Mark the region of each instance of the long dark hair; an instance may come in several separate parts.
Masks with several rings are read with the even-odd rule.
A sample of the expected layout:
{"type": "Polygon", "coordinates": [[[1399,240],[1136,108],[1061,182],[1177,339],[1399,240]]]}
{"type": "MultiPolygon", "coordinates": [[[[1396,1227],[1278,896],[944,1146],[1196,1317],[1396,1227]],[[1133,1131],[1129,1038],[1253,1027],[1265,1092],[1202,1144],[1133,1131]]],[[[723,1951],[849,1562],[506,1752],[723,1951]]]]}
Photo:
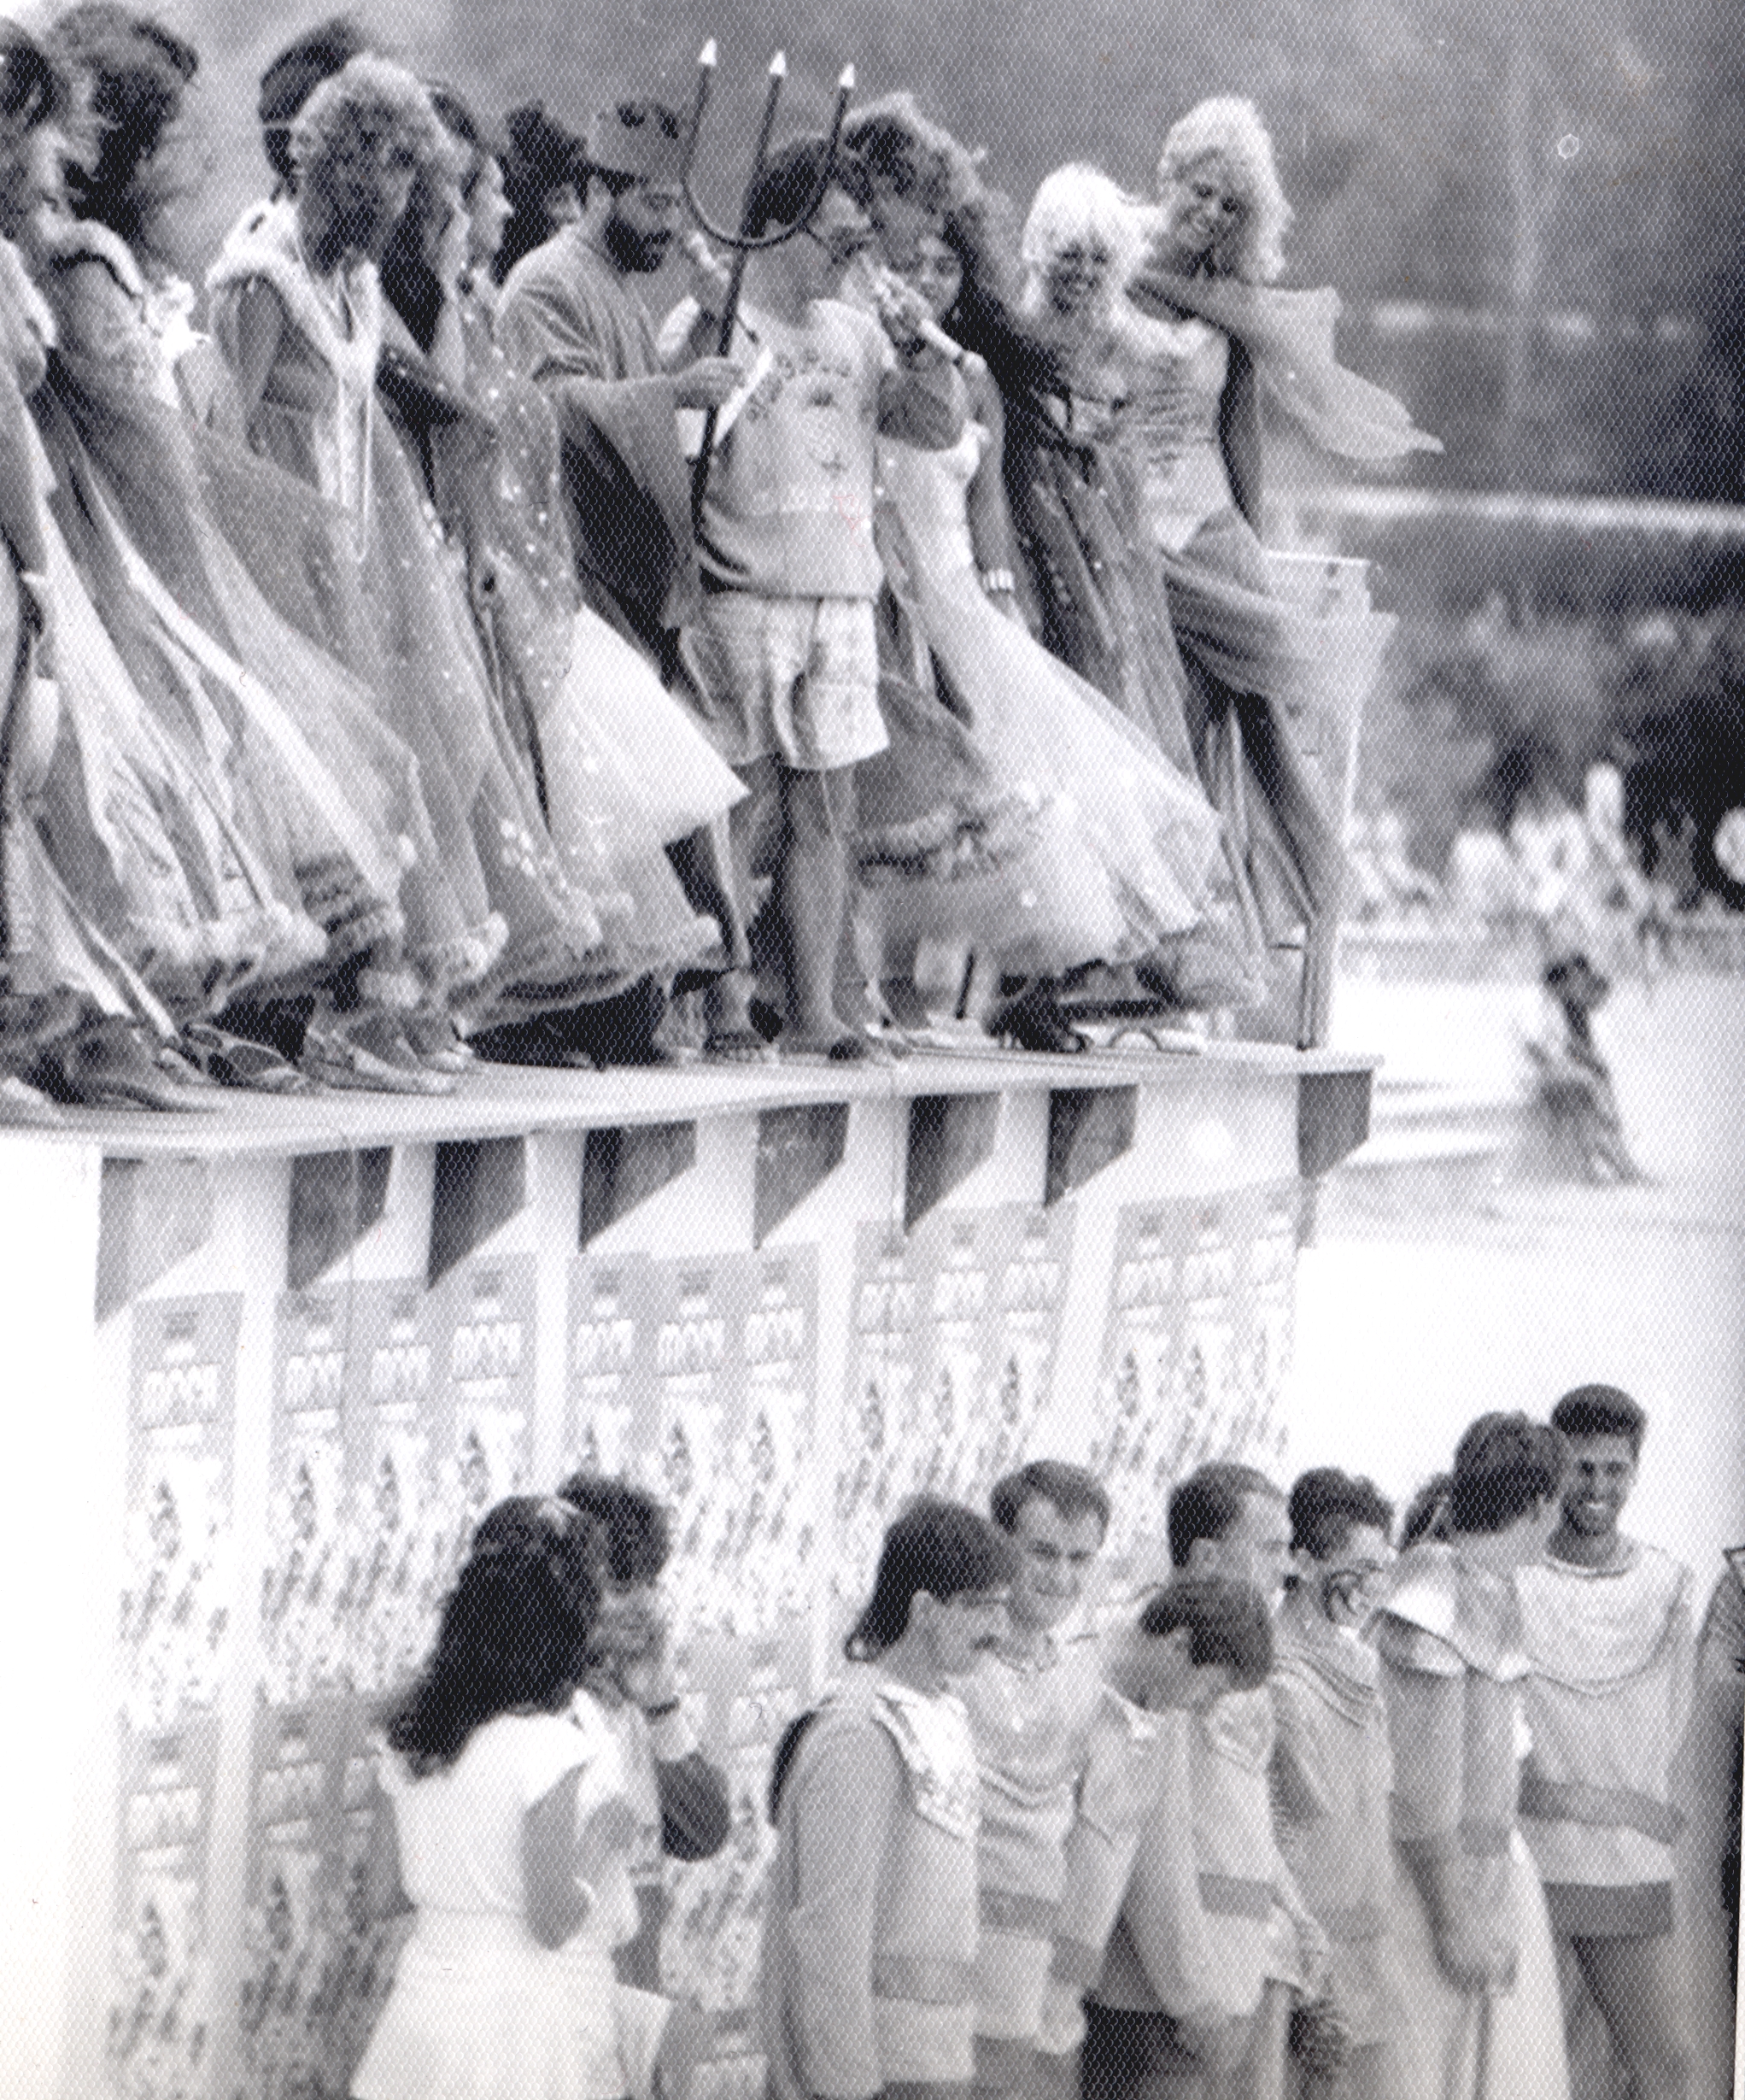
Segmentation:
{"type": "Polygon", "coordinates": [[[891,1524],[885,1534],[872,1595],[845,1641],[845,1654],[852,1660],[871,1660],[904,1638],[914,1597],[924,1592],[942,1603],[957,1596],[992,1591],[1011,1581],[1016,1558],[1013,1546],[989,1522],[962,1505],[932,1498],[916,1499],[891,1524]]]}
{"type": "Polygon", "coordinates": [[[486,1514],[443,1607],[436,1646],[416,1684],[387,1720],[386,1739],[420,1778],[454,1763],[474,1731],[502,1713],[559,1711],[578,1682],[598,1607],[599,1543],[587,1521],[569,1504],[555,1497],[516,1497],[498,1504],[486,1514]]]}
{"type": "Polygon", "coordinates": [[[0,20],[0,119],[14,134],[26,133],[56,118],[65,110],[67,97],[64,80],[52,60],[27,32],[10,20],[0,20]]]}

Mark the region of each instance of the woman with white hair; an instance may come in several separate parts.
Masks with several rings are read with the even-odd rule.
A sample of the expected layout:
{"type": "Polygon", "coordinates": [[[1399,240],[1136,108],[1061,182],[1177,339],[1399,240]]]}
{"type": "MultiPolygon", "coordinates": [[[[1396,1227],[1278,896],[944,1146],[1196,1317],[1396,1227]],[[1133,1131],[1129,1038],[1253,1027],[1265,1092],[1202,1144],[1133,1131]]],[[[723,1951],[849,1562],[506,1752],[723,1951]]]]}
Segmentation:
{"type": "MultiPolygon", "coordinates": [[[[1197,777],[1187,714],[1189,687],[1170,626],[1163,582],[1145,523],[1133,461],[1114,438],[1127,381],[1122,286],[1143,259],[1145,228],[1140,209],[1096,167],[1077,163],[1053,172],[1039,188],[1024,226],[1021,249],[1026,278],[1013,314],[972,333],[998,379],[1005,408],[1004,478],[1013,531],[1043,642],[1145,732],[1180,773],[1197,777]]],[[[1191,932],[1162,943],[1133,967],[1148,991],[1186,1007],[1251,1004],[1255,974],[1233,937],[1209,914],[1191,932]]],[[[976,310],[960,298],[957,313],[976,310]]]]}
{"type": "Polygon", "coordinates": [[[1297,927],[1332,924],[1338,907],[1343,865],[1333,781],[1315,772],[1303,755],[1320,735],[1337,748],[1339,716],[1352,707],[1392,625],[1333,592],[1319,606],[1281,596],[1276,570],[1262,545],[1261,399],[1274,401],[1323,449],[1364,459],[1436,447],[1391,397],[1338,367],[1332,354],[1335,295],[1267,290],[1283,267],[1282,237],[1291,220],[1268,132],[1252,103],[1228,96],[1202,102],[1165,138],[1145,268],[1131,273],[1113,325],[1124,382],[1118,425],[1139,472],[1145,520],[1162,561],[1172,623],[1195,691],[1194,740],[1203,778],[1227,818],[1256,917],[1271,944],[1287,944],[1297,927]]]}

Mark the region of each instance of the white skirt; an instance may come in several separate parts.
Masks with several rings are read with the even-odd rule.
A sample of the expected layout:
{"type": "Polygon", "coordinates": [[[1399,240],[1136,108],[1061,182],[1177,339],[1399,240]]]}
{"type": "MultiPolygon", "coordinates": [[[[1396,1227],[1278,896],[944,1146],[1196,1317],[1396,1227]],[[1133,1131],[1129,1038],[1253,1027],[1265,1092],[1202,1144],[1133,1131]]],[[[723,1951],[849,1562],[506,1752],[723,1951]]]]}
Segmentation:
{"type": "Polygon", "coordinates": [[[400,1959],[391,1991],[350,2088],[355,2100],[622,2100],[630,2084],[619,2052],[614,1976],[609,1950],[583,1935],[552,1951],[537,1945],[521,1920],[503,1915],[421,1911],[400,1959]]]}

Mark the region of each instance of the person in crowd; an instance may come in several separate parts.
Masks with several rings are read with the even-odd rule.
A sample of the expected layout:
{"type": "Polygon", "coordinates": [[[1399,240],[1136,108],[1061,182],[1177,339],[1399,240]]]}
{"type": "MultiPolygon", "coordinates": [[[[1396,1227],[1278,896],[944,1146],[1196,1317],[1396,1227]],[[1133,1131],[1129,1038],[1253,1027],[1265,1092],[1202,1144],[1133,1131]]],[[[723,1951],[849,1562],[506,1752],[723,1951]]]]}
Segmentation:
{"type": "Polygon", "coordinates": [[[516,263],[552,238],[563,226],[577,222],[583,215],[582,193],[585,182],[585,146],[583,138],[551,117],[538,103],[512,109],[503,119],[505,196],[511,212],[501,246],[489,265],[494,279],[501,285],[516,263]]]}
{"type": "MultiPolygon", "coordinates": [[[[875,606],[884,577],[873,532],[877,436],[942,449],[962,435],[964,396],[954,363],[927,337],[925,303],[900,284],[881,294],[878,320],[843,302],[844,281],[873,243],[862,164],[838,157],[811,219],[791,238],[751,255],[738,324],[750,395],[712,455],[699,519],[705,586],[699,618],[685,636],[685,659],[718,747],[751,785],[776,795],[773,910],[785,995],[782,1053],[849,1062],[875,1054],[870,1037],[837,1012],[838,964],[855,817],[853,768],[888,741],[878,706],[875,606]]],[[[744,226],[753,234],[799,220],[824,174],[827,144],[805,138],[774,152],[747,194],[744,226]]],[[[674,340],[694,352],[715,339],[719,324],[706,302],[720,295],[704,282],[699,301],[669,320],[674,340]]]]}
{"type": "Polygon", "coordinates": [[[1221,1575],[1257,1590],[1271,1610],[1279,1603],[1291,1566],[1291,1541],[1287,1497],[1258,1469],[1231,1461],[1213,1461],[1180,1481],[1170,1494],[1166,1518],[1171,1565],[1179,1571],[1221,1575]]]}
{"type": "Polygon", "coordinates": [[[954,1689],[1002,1636],[1016,1555],[1009,1540],[985,1520],[957,1505],[920,1499],[887,1528],[870,1598],[846,1643],[854,1669],[792,1739],[775,1807],[778,1836],[766,1902],[762,1984],[763,2030],[770,2093],[779,2100],[862,2100],[923,2088],[969,2088],[975,2069],[979,1777],[969,1717],[954,1689]]]}
{"type": "Polygon", "coordinates": [[[1556,954],[1543,971],[1537,1030],[1522,1037],[1535,1079],[1538,1105],[1548,1121],[1558,1163],[1571,1162],[1580,1177],[1602,1187],[1641,1182],[1647,1178],[1631,1154],[1609,1065],[1594,1038],[1592,1014],[1610,996],[1611,981],[1596,968],[1584,950],[1556,954]]]}
{"type": "Polygon", "coordinates": [[[1450,1540],[1426,1540],[1401,1556],[1379,1619],[1377,1637],[1394,1763],[1392,1836],[1407,1876],[1393,1912],[1391,1938],[1402,2013],[1395,2042],[1402,2092],[1503,2100],[1567,2100],[1569,2080],[1555,1957],[1543,1895],[1516,1819],[1520,1698],[1528,1668],[1515,1590],[1516,1572],[1540,1558],[1557,1518],[1564,1456],[1559,1433],[1519,1414],[1490,1413],[1471,1424],[1457,1447],[1448,1496],[1450,1540]]]}
{"type": "Polygon", "coordinates": [[[1291,1916],[1311,1968],[1323,1953],[1274,1843],[1264,1773],[1235,1772],[1221,1749],[1221,1714],[1235,1702],[1264,1700],[1274,1647],[1264,1597],[1246,1581],[1180,1571],[1143,1607],[1134,1635],[1110,1656],[1113,1684],[1145,1712],[1157,1734],[1150,1786],[1138,1788],[1143,1811],[1126,1846],[1103,1847],[1104,1873],[1075,1877],[1073,1930],[1091,1945],[1106,1934],[1106,1953],[1086,2008],[1081,2083],[1085,2100],[1227,2100],[1278,2088],[1260,2070],[1269,2045],[1263,2014],[1268,1918],[1277,1908],[1291,1916]]]}
{"type": "Polygon", "coordinates": [[[1393,1511],[1370,1480],[1320,1467],[1298,1476],[1289,1498],[1293,1570],[1276,1618],[1271,1689],[1276,1731],[1273,1769],[1275,1824],[1280,1851],[1330,1945],[1329,1994],[1322,2004],[1303,2008],[1292,2027],[1291,2046],[1298,2089],[1304,2096],[1346,2095],[1350,2100],[1391,2100],[1400,2091],[1386,2057],[1397,2011],[1391,1995],[1385,1938],[1393,1867],[1388,1816],[1391,1759],[1375,1652],[1361,1636],[1383,1592],[1394,1556],[1390,1539],[1393,1511]]]}
{"type": "Polygon", "coordinates": [[[297,168],[290,139],[296,118],[317,85],[343,70],[348,61],[373,49],[362,26],[353,17],[340,15],[320,21],[293,40],[267,65],[260,79],[257,108],[263,152],[274,178],[274,197],[292,195],[297,185],[297,168]]]}
{"type": "Polygon", "coordinates": [[[1727,1921],[1726,1979],[1736,1997],[1740,1955],[1742,1798],[1745,1798],[1745,1546],[1727,1550],[1723,1570],[1712,1593],[1697,1645],[1695,1704],[1690,1738],[1695,1829],[1693,1850],[1701,1883],[1699,1902],[1706,1914],[1716,1904],[1727,1921]]]}
{"type": "MultiPolygon", "coordinates": [[[[410,2100],[437,2091],[475,2100],[622,2100],[631,2086],[619,2033],[625,2023],[604,1936],[592,1928],[620,1837],[624,1812],[612,1737],[572,1705],[598,1604],[589,1526],[559,1499],[517,1498],[489,1511],[443,1607],[434,1650],[416,1684],[389,1716],[372,1846],[370,1889],[379,1914],[412,1907],[416,1914],[389,1994],[348,2089],[362,2100],[410,2100]]],[[[660,2028],[658,2009],[640,2009],[644,2027],[660,2028]]]]}
{"type": "Polygon", "coordinates": [[[1673,1930],[1673,1845],[1683,1819],[1672,1804],[1672,1767],[1689,1716],[1693,1641],[1689,1569],[1678,1559],[1622,1532],[1619,1522],[1636,1481],[1648,1418],[1629,1394],[1607,1385],[1585,1385],[1563,1394],[1550,1415],[1567,1448],[1559,1522],[1544,1557],[1516,1575],[1527,1660],[1526,1714],[1533,1745],[1521,1769],[1520,1824],[1541,1874],[1553,1930],[1567,1946],[1637,2093],[1682,2100],[1689,2082],[1690,2033],[1682,1945],[1673,1930]]]}
{"type": "MultiPolygon", "coordinates": [[[[1276,1850],[1268,1786],[1276,1736],[1270,1694],[1264,1687],[1234,1693],[1210,1710],[1194,1744],[1196,1829],[1206,1827],[1209,1849],[1198,1852],[1201,1871],[1210,1877],[1207,1905],[1230,1939],[1233,1958],[1262,1964],[1240,2078],[1256,2095],[1277,2090],[1290,2021],[1297,2001],[1318,1997],[1324,1978],[1326,1943],[1287,1872],[1273,1873],[1276,1850]],[[1263,1885],[1275,1892],[1262,1903],[1256,1892],[1263,1885]]],[[[1179,1481],[1168,1498],[1167,1527],[1171,1565],[1178,1574],[1214,1575],[1250,1587],[1270,1614],[1279,1604],[1291,1566],[1291,1532],[1286,1497],[1262,1472],[1236,1462],[1215,1460],[1179,1481]]]]}
{"type": "Polygon", "coordinates": [[[465,554],[469,602],[484,661],[512,736],[534,779],[541,812],[567,877],[593,901],[607,934],[592,996],[577,1006],[477,1034],[481,1055],[510,1062],[628,1064],[661,1061],[654,1035],[665,1004],[660,984],[676,969],[719,952],[717,925],[692,913],[663,848],[726,812],[742,792],[736,777],[643,661],[579,597],[562,489],[559,433],[551,405],[538,384],[514,372],[495,344],[483,288],[506,210],[500,167],[468,109],[452,91],[436,89],[432,104],[469,159],[459,191],[422,179],[385,252],[381,276],[387,298],[381,384],[448,534],[465,554]]]}
{"type": "MultiPolygon", "coordinates": [[[[998,1481],[990,1495],[993,1522],[1012,1543],[1016,1557],[1005,1633],[960,1686],[969,1710],[981,1774],[981,1823],[977,1862],[981,1929],[977,1956],[975,2081],[978,2091],[1016,2095],[1033,2089],[1039,2044],[1046,2038],[1057,2063],[1065,2054],[1045,2033],[1072,1828],[1082,1815],[1119,1838],[1121,1821],[1108,1794],[1091,1780],[1093,1739],[1111,1726],[1124,1738],[1129,1732],[1121,1716],[1110,1713],[1096,1640],[1083,1620],[1088,1587],[1109,1524],[1109,1497],[1092,1474],[1061,1461],[1038,1459],[998,1481]]],[[[1088,1978],[1069,1979],[1069,2026],[1076,2027],[1076,1998],[1088,1978]]]]}
{"type": "MultiPolygon", "coordinates": [[[[1060,1014],[1050,981],[1086,964],[1127,960],[1181,938],[1206,916],[1209,871],[1220,849],[1217,821],[1197,782],[1183,776],[1098,692],[1034,642],[1020,617],[1012,536],[1003,475],[1004,419],[998,391],[982,358],[968,353],[963,366],[970,416],[956,446],[941,452],[886,440],[879,449],[886,570],[911,639],[905,654],[939,689],[899,713],[890,703],[900,666],[881,667],[891,748],[859,768],[864,912],[879,921],[884,975],[924,936],[970,947],[1011,987],[986,1024],[1023,1047],[1073,1050],[1083,1043],[1060,1014]],[[937,805],[944,789],[968,818],[947,849],[918,852],[910,809],[937,805]],[[871,819],[893,802],[900,818],[892,836],[871,819]]],[[[871,161],[881,261],[925,300],[937,322],[955,308],[991,230],[992,213],[968,155],[898,98],[860,114],[846,134],[871,161]]]]}
{"type": "Polygon", "coordinates": [[[629,1867],[639,1913],[635,1937],[617,1952],[620,1980],[650,1991],[659,1989],[661,1927],[667,1907],[664,1860],[694,1861],[714,1857],[730,1834],[730,1807],[724,1774],[704,1757],[684,1710],[661,1602],[659,1581],[670,1552],[667,1514],[653,1499],[628,1481],[577,1473],[565,1482],[559,1493],[598,1528],[604,1546],[600,1600],[590,1640],[584,1688],[602,1710],[618,1748],[625,1790],[636,1821],[629,1867]]]}
{"type": "MultiPolygon", "coordinates": [[[[390,728],[413,748],[441,853],[437,871],[453,900],[445,921],[423,936],[428,1000],[440,1011],[460,1006],[480,1018],[564,1006],[565,989],[593,981],[588,956],[603,939],[600,921],[563,873],[482,667],[455,577],[433,542],[408,459],[376,402],[383,308],[377,267],[422,167],[452,181],[463,164],[422,87],[400,67],[365,54],[317,88],[296,118],[292,139],[296,196],[245,212],[208,274],[214,330],[237,380],[237,406],[250,447],[326,499],[328,508],[264,507],[261,486],[230,473],[225,525],[271,597],[367,678],[390,728]]],[[[319,1076],[340,1084],[386,1083],[425,1069],[419,1043],[393,1012],[366,1010],[358,1026],[326,1030],[317,1050],[319,1076]]],[[[436,1059],[454,1055],[452,1027],[422,1046],[436,1059]]]]}
{"type": "MultiPolygon", "coordinates": [[[[657,102],[625,99],[594,116],[576,175],[582,190],[581,214],[522,259],[504,279],[497,311],[497,341],[512,367],[542,388],[558,419],[571,540],[583,600],[594,614],[643,654],[668,684],[678,676],[677,631],[696,612],[699,586],[688,471],[681,449],[678,414],[719,408],[736,384],[735,367],[708,347],[671,372],[662,367],[653,325],[635,280],[660,270],[680,222],[682,134],[678,117],[657,102]]],[[[750,981],[742,898],[719,828],[701,823],[669,848],[692,908],[717,920],[728,967],[711,977],[706,995],[705,1056],[724,1063],[762,1059],[766,1045],[749,1021],[750,981]]],[[[600,688],[624,683],[624,654],[596,627],[587,654],[600,688]]]]}
{"type": "Polygon", "coordinates": [[[177,921],[198,923],[195,900],[171,875],[181,871],[165,820],[171,805],[154,794],[161,777],[126,730],[128,696],[115,691],[114,728],[105,718],[100,628],[47,503],[54,479],[27,403],[42,385],[55,336],[54,318],[29,277],[14,239],[60,197],[67,84],[45,53],[21,28],[0,24],[0,507],[11,573],[7,607],[11,673],[0,741],[0,1122],[37,1125],[57,1120],[51,1097],[100,1106],[174,1108],[200,1105],[158,1062],[175,1024],[125,954],[126,933],[159,899],[174,901],[177,921]],[[85,904],[66,879],[67,833],[50,828],[53,783],[62,783],[73,836],[113,853],[102,895],[85,904]],[[68,748],[74,720],[98,736],[85,766],[68,748]]]}
{"type": "MultiPolygon", "coordinates": [[[[189,336],[175,281],[163,277],[170,175],[163,163],[196,55],[154,21],[100,0],[84,0],[56,21],[52,42],[93,109],[104,114],[102,150],[67,194],[72,215],[46,222],[34,246],[43,284],[57,313],[60,354],[52,376],[53,427],[68,484],[79,490],[80,543],[117,648],[184,748],[203,710],[223,719],[225,734],[205,743],[225,782],[229,813],[276,883],[325,934],[319,959],[278,973],[274,995],[294,995],[302,983],[335,1006],[366,971],[378,978],[404,970],[401,840],[430,840],[410,751],[382,727],[354,678],[273,611],[217,527],[202,491],[198,455],[180,412],[177,361],[189,336]]],[[[309,1082],[272,1048],[204,1022],[184,1025],[181,1046],[211,1076],[266,1091],[295,1091],[309,1082]]]]}
{"type": "Polygon", "coordinates": [[[1143,518],[1162,555],[1171,620],[1195,691],[1194,738],[1202,775],[1234,832],[1238,867],[1273,947],[1304,924],[1331,927],[1341,906],[1342,859],[1338,800],[1353,679],[1373,669],[1391,625],[1361,606],[1285,604],[1258,537],[1262,522],[1261,398],[1276,402],[1324,449],[1363,459],[1440,446],[1414,426],[1399,403],[1333,362],[1331,295],[1267,293],[1283,267],[1282,237],[1291,216],[1277,176],[1271,141],[1252,103],[1222,96],[1197,105],[1166,136],[1158,169],[1159,202],[1143,268],[1130,274],[1115,329],[1122,439],[1140,463],[1143,518]],[[1311,739],[1333,755],[1317,770],[1306,754],[1311,739]]]}

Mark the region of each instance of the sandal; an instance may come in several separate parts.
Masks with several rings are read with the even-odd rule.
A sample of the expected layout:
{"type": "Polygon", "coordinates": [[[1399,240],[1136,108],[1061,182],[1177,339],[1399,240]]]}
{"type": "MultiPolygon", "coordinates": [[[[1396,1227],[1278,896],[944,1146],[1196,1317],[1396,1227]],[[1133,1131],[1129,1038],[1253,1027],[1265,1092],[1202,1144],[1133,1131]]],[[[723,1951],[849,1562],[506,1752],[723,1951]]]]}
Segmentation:
{"type": "Polygon", "coordinates": [[[433,1071],[457,1074],[467,1070],[478,1060],[475,1050],[460,1034],[452,1018],[443,1012],[418,1011],[401,1016],[401,1029],[405,1041],[421,1065],[433,1071]]]}
{"type": "Polygon", "coordinates": [[[211,1111],[220,1106],[214,1094],[179,1083],[160,1064],[158,1046],[142,1025],[120,1018],[107,1018],[84,1027],[68,1039],[48,1047],[36,1071],[44,1091],[59,1101],[99,1108],[211,1111]]]}
{"type": "Polygon", "coordinates": [[[184,1027],[179,1047],[203,1078],[228,1088],[283,1095],[312,1092],[313,1082],[270,1045],[235,1035],[210,1023],[194,1023],[184,1027]]]}
{"type": "Polygon", "coordinates": [[[892,1053],[887,1045],[859,1031],[851,1029],[825,1043],[779,1047],[779,1059],[782,1064],[828,1065],[887,1065],[892,1061],[892,1053]]]}
{"type": "Polygon", "coordinates": [[[722,1028],[706,1035],[700,1055],[705,1062],[729,1065],[764,1065],[771,1061],[773,1054],[770,1041],[756,1028],[722,1028]]]}
{"type": "Polygon", "coordinates": [[[387,1015],[366,1014],[326,1018],[310,1024],[299,1065],[306,1076],[323,1085],[340,1090],[359,1090],[430,1096],[448,1094],[454,1090],[454,1076],[425,1069],[387,1015]]]}

